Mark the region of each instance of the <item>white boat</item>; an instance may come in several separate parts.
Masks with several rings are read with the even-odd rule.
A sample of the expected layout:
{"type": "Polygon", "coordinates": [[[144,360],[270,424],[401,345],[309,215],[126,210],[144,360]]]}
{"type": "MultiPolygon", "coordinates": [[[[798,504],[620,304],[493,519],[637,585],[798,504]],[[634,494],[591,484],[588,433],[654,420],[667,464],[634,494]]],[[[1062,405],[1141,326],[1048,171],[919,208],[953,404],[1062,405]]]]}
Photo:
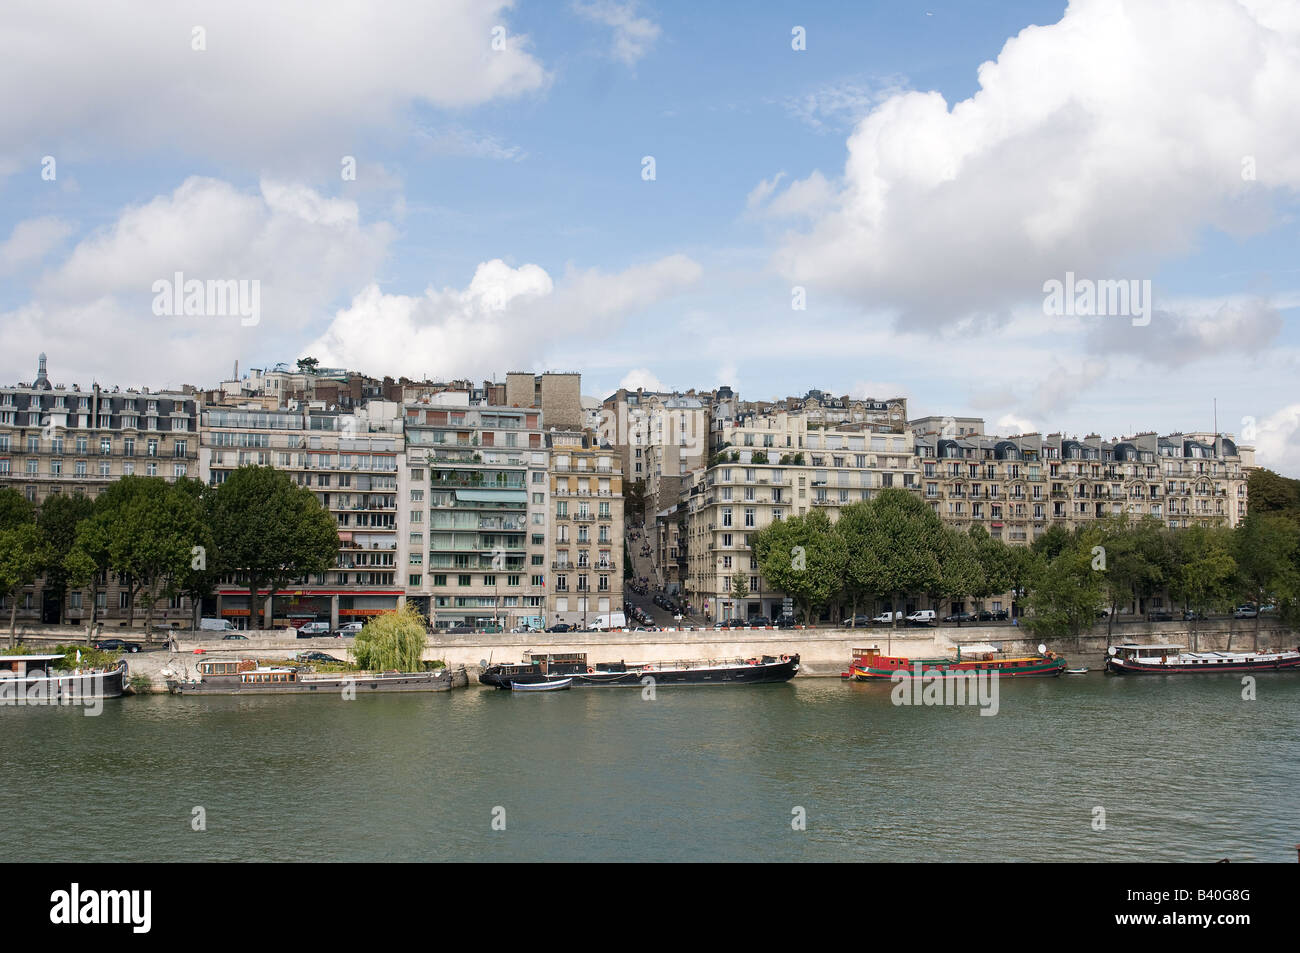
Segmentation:
{"type": "Polygon", "coordinates": [[[573,678],[564,678],[555,680],[532,683],[512,682],[510,687],[513,692],[545,692],[565,690],[569,689],[573,682],[573,678]]]}
{"type": "Polygon", "coordinates": [[[1175,674],[1238,671],[1300,671],[1300,645],[1294,650],[1251,652],[1184,652],[1182,645],[1166,644],[1139,645],[1133,642],[1110,646],[1106,660],[1106,672],[1116,674],[1175,674]]]}
{"type": "Polygon", "coordinates": [[[1090,670],[1086,667],[1081,668],[1069,669],[1064,670],[1066,675],[1086,675],[1090,670]]]}

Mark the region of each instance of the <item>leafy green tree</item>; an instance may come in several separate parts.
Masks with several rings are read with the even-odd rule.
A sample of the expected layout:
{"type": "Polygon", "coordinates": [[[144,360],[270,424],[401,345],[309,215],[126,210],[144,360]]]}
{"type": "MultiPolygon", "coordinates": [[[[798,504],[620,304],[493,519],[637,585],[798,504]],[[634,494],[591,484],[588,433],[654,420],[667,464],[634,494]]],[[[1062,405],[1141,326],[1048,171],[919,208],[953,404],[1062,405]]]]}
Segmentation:
{"type": "Polygon", "coordinates": [[[749,595],[748,582],[747,577],[741,572],[735,572],[731,578],[730,583],[730,593],[733,599],[738,601],[745,599],[749,595]]]}
{"type": "Polygon", "coordinates": [[[1262,515],[1284,515],[1300,522],[1300,480],[1288,478],[1266,469],[1257,469],[1250,472],[1247,483],[1248,511],[1262,515]]]}
{"type": "Polygon", "coordinates": [[[774,522],[752,536],[751,546],[763,577],[775,588],[787,594],[803,612],[806,624],[811,624],[814,608],[824,606],[840,589],[846,555],[842,539],[833,531],[829,519],[822,510],[815,510],[807,514],[774,522]]]}
{"type": "MultiPolygon", "coordinates": [[[[1297,558],[1300,554],[1300,528],[1287,516],[1275,514],[1262,514],[1249,511],[1234,533],[1233,555],[1238,568],[1236,592],[1261,608],[1271,602],[1279,606],[1289,616],[1300,597],[1300,571],[1297,567],[1297,558]]],[[[1255,617],[1254,636],[1256,651],[1258,647],[1260,619],[1258,612],[1255,617]]]]}
{"type": "Polygon", "coordinates": [[[1006,543],[989,535],[983,526],[973,526],[969,534],[975,549],[978,571],[969,593],[977,602],[979,608],[983,610],[985,600],[995,595],[999,595],[1012,589],[1016,571],[1016,555],[1006,543]]]}
{"type": "Polygon", "coordinates": [[[10,648],[17,646],[16,619],[19,598],[24,587],[33,584],[47,566],[49,559],[49,548],[37,525],[35,510],[23,496],[11,488],[0,489],[0,593],[6,596],[10,603],[10,648]]]}
{"type": "Polygon", "coordinates": [[[1051,560],[1043,559],[1037,577],[1032,582],[1032,591],[1027,601],[1030,612],[1024,623],[1026,628],[1038,635],[1047,637],[1080,636],[1082,631],[1095,623],[1097,610],[1105,596],[1100,574],[1092,568],[1095,557],[1091,550],[1089,536],[1073,540],[1051,560]]]}
{"type": "Polygon", "coordinates": [[[300,372],[311,374],[315,373],[319,364],[319,360],[313,357],[308,356],[298,360],[297,365],[300,372]]]}
{"type": "Polygon", "coordinates": [[[401,608],[372,618],[356,636],[352,650],[353,657],[360,668],[365,670],[414,672],[424,670],[422,658],[426,642],[426,619],[410,604],[401,608]]]}
{"type": "MultiPolygon", "coordinates": [[[[906,595],[933,592],[942,589],[945,528],[931,507],[911,493],[897,488],[883,489],[869,501],[870,511],[860,553],[862,571],[861,580],[865,590],[890,598],[891,607],[898,609],[906,595]]],[[[897,625],[897,611],[892,625],[897,625]]]]}
{"type": "MultiPolygon", "coordinates": [[[[210,514],[212,539],[223,564],[239,575],[249,589],[250,623],[259,616],[258,597],[260,589],[268,587],[272,601],[276,592],[309,575],[324,573],[336,560],[339,543],[336,523],[310,490],[296,485],[288,475],[269,467],[243,466],[233,472],[216,490],[210,514]]],[[[263,613],[259,629],[270,623],[263,613]]]]}
{"type": "MultiPolygon", "coordinates": [[[[1204,614],[1225,609],[1231,605],[1238,568],[1232,553],[1233,542],[1231,530],[1195,526],[1169,532],[1170,545],[1176,554],[1175,567],[1169,582],[1171,596],[1182,603],[1185,610],[1192,609],[1204,614]]],[[[1191,626],[1194,639],[1196,630],[1194,621],[1191,626]]]]}
{"type": "Polygon", "coordinates": [[[58,594],[59,606],[59,622],[63,621],[66,614],[67,593],[70,586],[68,570],[65,561],[74,548],[78,526],[82,521],[90,518],[94,511],[94,501],[82,493],[68,494],[51,494],[41,506],[37,519],[37,524],[49,548],[49,560],[44,572],[44,587],[58,594]]]}
{"type": "Polygon", "coordinates": [[[943,547],[940,554],[940,579],[934,595],[949,602],[962,601],[969,595],[973,595],[985,585],[984,574],[980,562],[976,540],[971,535],[946,526],[942,537],[943,547]]]}

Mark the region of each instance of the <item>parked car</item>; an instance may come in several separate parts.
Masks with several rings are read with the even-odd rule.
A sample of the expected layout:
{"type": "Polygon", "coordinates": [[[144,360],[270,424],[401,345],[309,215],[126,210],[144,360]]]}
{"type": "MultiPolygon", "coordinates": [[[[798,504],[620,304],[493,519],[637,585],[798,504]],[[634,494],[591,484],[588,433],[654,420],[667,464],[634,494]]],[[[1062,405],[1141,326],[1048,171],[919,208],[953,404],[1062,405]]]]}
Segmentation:
{"type": "Polygon", "coordinates": [[[235,633],[236,634],[227,634],[223,636],[223,640],[246,640],[249,638],[244,635],[235,633]]]}
{"type": "Polygon", "coordinates": [[[1254,604],[1244,604],[1236,608],[1233,614],[1236,619],[1250,618],[1254,618],[1259,615],[1259,610],[1254,604]]]}
{"type": "Polygon", "coordinates": [[[360,622],[351,622],[341,626],[335,633],[335,636],[340,638],[350,636],[354,636],[364,629],[364,623],[360,622]]]}
{"type": "Polygon", "coordinates": [[[976,622],[978,618],[975,613],[969,612],[957,612],[944,617],[942,621],[946,623],[954,623],[958,624],[976,622]]]}
{"type": "Polygon", "coordinates": [[[456,626],[451,626],[444,630],[447,634],[468,634],[474,632],[474,627],[467,625],[454,625],[456,626]]]}
{"type": "Polygon", "coordinates": [[[1005,621],[1009,618],[1007,610],[1001,609],[996,610],[983,610],[978,613],[978,621],[1005,621]]]}
{"type": "Polygon", "coordinates": [[[918,610],[906,616],[906,621],[912,625],[934,625],[937,617],[935,610],[918,610]]]}
{"type": "Polygon", "coordinates": [[[318,651],[309,651],[305,652],[300,652],[295,655],[295,660],[302,662],[311,662],[332,663],[341,664],[343,660],[338,659],[325,653],[318,651]]]}
{"type": "Polygon", "coordinates": [[[774,623],[777,628],[786,629],[795,627],[798,623],[796,619],[793,615],[782,615],[776,619],[774,623]]]}
{"type": "Polygon", "coordinates": [[[1202,621],[1206,618],[1205,614],[1197,610],[1185,610],[1182,615],[1183,621],[1202,621]]]}
{"type": "Polygon", "coordinates": [[[747,625],[755,627],[766,627],[772,625],[771,620],[763,616],[755,616],[747,620],[747,625]]]}
{"type": "Polygon", "coordinates": [[[1153,609],[1148,612],[1148,621],[1155,622],[1164,622],[1173,621],[1173,614],[1169,609],[1160,608],[1158,609],[1153,609]]]}
{"type": "Polygon", "coordinates": [[[322,637],[330,635],[330,626],[328,622],[313,621],[305,623],[297,628],[297,637],[302,638],[322,637]]]}
{"type": "Polygon", "coordinates": [[[557,623],[544,630],[550,633],[566,633],[576,631],[576,626],[564,623],[557,623]]]}
{"type": "Polygon", "coordinates": [[[885,611],[871,619],[872,624],[881,624],[888,625],[893,623],[894,619],[894,615],[892,611],[885,611]]]}
{"type": "Polygon", "coordinates": [[[852,617],[844,619],[841,623],[841,627],[860,627],[869,626],[872,621],[870,617],[864,614],[860,614],[852,617]]]}
{"type": "Polygon", "coordinates": [[[231,631],[235,628],[229,620],[217,618],[200,618],[199,629],[205,631],[231,631]]]}
{"type": "Polygon", "coordinates": [[[142,651],[142,647],[139,643],[127,641],[117,638],[100,639],[93,642],[92,646],[96,649],[104,651],[119,651],[129,653],[137,653],[142,651]]]}

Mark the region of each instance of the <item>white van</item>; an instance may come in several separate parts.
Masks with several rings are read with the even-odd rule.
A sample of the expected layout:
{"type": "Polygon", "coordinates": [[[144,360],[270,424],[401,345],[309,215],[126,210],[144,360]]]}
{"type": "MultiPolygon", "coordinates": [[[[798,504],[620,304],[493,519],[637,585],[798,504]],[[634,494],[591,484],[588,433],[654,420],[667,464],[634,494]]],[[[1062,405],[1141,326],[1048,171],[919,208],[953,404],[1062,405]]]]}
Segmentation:
{"type": "Polygon", "coordinates": [[[936,618],[936,612],[933,610],[919,610],[906,616],[906,620],[909,624],[918,625],[931,625],[935,624],[936,618]]]}
{"type": "Polygon", "coordinates": [[[598,616],[589,628],[594,631],[607,631],[613,629],[624,629],[627,625],[624,612],[615,612],[608,614],[598,616]]]}
{"type": "Polygon", "coordinates": [[[200,621],[199,630],[204,631],[218,631],[225,632],[234,631],[234,627],[230,620],[214,618],[202,618],[200,621]]]}

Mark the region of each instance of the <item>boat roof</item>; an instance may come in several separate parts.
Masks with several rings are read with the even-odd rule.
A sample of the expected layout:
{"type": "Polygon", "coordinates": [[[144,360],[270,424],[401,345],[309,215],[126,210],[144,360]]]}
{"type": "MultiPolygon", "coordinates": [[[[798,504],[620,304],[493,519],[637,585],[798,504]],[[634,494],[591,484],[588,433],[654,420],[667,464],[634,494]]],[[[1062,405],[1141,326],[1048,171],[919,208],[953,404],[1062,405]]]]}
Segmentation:
{"type": "Polygon", "coordinates": [[[995,653],[1001,651],[1001,649],[988,643],[971,643],[967,644],[959,644],[958,647],[962,652],[995,653]]]}
{"type": "Polygon", "coordinates": [[[64,658],[64,654],[32,654],[28,655],[0,655],[0,661],[45,661],[64,658]]]}
{"type": "Polygon", "coordinates": [[[1184,645],[1160,643],[1145,644],[1133,643],[1122,643],[1114,645],[1116,648],[1123,649],[1183,649],[1184,645]]]}

